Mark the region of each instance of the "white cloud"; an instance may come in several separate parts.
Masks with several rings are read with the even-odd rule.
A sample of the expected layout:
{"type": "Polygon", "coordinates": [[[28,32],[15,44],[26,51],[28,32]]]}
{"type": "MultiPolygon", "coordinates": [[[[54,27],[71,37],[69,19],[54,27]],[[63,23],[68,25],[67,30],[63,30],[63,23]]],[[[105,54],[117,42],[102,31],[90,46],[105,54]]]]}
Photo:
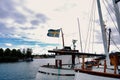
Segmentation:
{"type": "Polygon", "coordinates": [[[10,43],[5,43],[5,46],[10,47],[14,46],[10,43]]]}
{"type": "Polygon", "coordinates": [[[48,51],[49,50],[51,50],[55,48],[56,47],[50,46],[44,47],[40,47],[40,46],[36,44],[32,49],[33,49],[33,53],[34,55],[37,54],[39,55],[44,54],[49,54],[48,51]]]}
{"type": "MultiPolygon", "coordinates": [[[[74,39],[78,40],[77,44],[79,50],[80,49],[79,44],[80,46],[79,41],[78,28],[77,17],[79,17],[80,21],[81,32],[82,36],[83,45],[85,45],[86,35],[87,37],[87,32],[89,25],[88,26],[89,20],[89,14],[92,2],[91,0],[49,0],[51,1],[45,0],[34,0],[36,1],[30,0],[22,0],[22,1],[15,2],[19,4],[20,5],[15,6],[16,11],[24,16],[23,19],[25,19],[22,24],[18,21],[17,23],[18,18],[16,19],[15,17],[15,20],[10,18],[11,19],[5,19],[2,22],[6,21],[7,27],[11,28],[14,27],[15,29],[14,34],[11,35],[15,38],[21,38],[26,41],[35,41],[37,42],[61,44],[62,46],[62,41],[61,37],[59,38],[52,38],[47,36],[47,33],[48,29],[52,28],[55,29],[62,28],[64,33],[65,41],[65,45],[71,46],[72,44],[72,39],[74,39]],[[47,22],[44,22],[44,19],[42,24],[41,20],[43,19],[36,17],[37,14],[41,14],[46,20],[47,18],[50,19],[45,21],[47,22]],[[32,23],[36,24],[38,25],[33,25],[32,23]]],[[[45,48],[40,46],[36,44],[37,45],[18,45],[17,47],[23,48],[26,47],[32,47],[35,53],[47,53],[46,50],[46,48],[50,48],[50,46],[45,48]]],[[[13,45],[9,43],[5,43],[7,47],[8,46],[12,46],[13,45]]],[[[95,29],[101,31],[97,23],[96,27],[98,27],[95,29]]],[[[109,20],[108,22],[108,23],[110,27],[109,20]]],[[[8,29],[7,33],[9,31],[8,29]]],[[[99,46],[98,49],[100,48],[99,46]]],[[[104,19],[106,19],[105,17],[104,19]]],[[[1,18],[0,20],[1,22],[1,18]]],[[[97,13],[97,10],[96,11],[97,13]]],[[[97,19],[98,21],[98,18],[97,19]]]]}

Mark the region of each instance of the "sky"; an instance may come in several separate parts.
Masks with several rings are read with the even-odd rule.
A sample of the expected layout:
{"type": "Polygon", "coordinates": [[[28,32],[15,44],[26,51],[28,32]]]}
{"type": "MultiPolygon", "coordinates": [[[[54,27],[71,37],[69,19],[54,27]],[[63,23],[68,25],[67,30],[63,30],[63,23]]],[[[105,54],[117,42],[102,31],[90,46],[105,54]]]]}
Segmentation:
{"type": "MultiPolygon", "coordinates": [[[[47,0],[0,0],[0,47],[5,49],[6,48],[11,48],[9,49],[17,48],[15,49],[32,48],[33,50],[33,54],[46,54],[48,49],[52,49],[57,47],[60,48],[62,47],[62,40],[60,36],[60,38],[56,38],[48,37],[47,34],[49,29],[58,29],[62,28],[64,35],[65,41],[65,45],[67,46],[71,46],[72,48],[72,41],[73,39],[77,40],[76,46],[80,51],[80,43],[79,36],[78,23],[77,19],[79,18],[80,24],[81,34],[82,40],[82,44],[84,48],[85,46],[85,41],[86,39],[89,22],[89,16],[91,9],[90,10],[92,3],[93,0],[47,0]]],[[[96,31],[95,40],[94,46],[95,45],[97,45],[94,52],[100,51],[103,52],[103,47],[100,46],[102,45],[101,42],[102,42],[100,37],[102,36],[100,34],[99,21],[97,17],[94,22],[95,22],[97,27],[94,31],[96,31]]],[[[106,24],[112,28],[115,36],[116,42],[120,44],[115,28],[112,27],[111,20],[105,20],[106,24]]],[[[105,17],[108,13],[104,11],[105,13],[104,15],[105,17]]],[[[114,50],[115,50],[115,48],[111,48],[114,50]]],[[[111,5],[111,3],[108,4],[111,5]]]]}

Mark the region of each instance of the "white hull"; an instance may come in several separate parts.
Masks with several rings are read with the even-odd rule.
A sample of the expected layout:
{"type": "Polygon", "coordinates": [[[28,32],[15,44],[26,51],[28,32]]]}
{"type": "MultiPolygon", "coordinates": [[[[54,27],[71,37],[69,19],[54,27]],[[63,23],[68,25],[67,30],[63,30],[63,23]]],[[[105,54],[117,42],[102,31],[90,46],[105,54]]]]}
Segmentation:
{"type": "Polygon", "coordinates": [[[112,78],[100,76],[92,75],[84,73],[78,72],[75,74],[75,79],[73,80],[120,80],[120,79],[116,78],[112,78]]]}
{"type": "Polygon", "coordinates": [[[40,67],[38,72],[36,76],[36,80],[49,80],[47,79],[52,80],[74,80],[75,75],[75,71],[70,69],[59,69],[44,67],[40,67]]]}

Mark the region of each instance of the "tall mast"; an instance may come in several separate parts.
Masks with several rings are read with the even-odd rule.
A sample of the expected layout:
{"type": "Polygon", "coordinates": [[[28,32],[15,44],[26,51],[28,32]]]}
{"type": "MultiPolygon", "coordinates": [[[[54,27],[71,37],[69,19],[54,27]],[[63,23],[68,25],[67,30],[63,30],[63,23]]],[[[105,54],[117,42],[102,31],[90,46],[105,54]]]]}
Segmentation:
{"type": "Polygon", "coordinates": [[[113,2],[115,14],[116,18],[119,31],[119,36],[120,34],[120,14],[118,4],[117,4],[119,1],[116,2],[116,0],[112,0],[113,2]]]}
{"type": "Polygon", "coordinates": [[[109,54],[107,48],[108,50],[107,46],[108,48],[107,43],[106,31],[105,26],[103,20],[102,13],[101,9],[100,0],[97,0],[98,11],[100,23],[101,27],[102,37],[103,41],[104,51],[106,55],[106,60],[107,58],[106,62],[107,60],[107,65],[110,65],[109,54]]]}

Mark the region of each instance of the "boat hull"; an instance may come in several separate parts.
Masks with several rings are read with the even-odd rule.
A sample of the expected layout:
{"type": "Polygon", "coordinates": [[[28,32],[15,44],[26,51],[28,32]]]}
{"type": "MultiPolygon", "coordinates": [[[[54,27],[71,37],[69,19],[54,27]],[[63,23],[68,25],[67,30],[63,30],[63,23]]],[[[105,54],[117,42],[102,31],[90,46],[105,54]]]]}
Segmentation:
{"type": "Polygon", "coordinates": [[[36,76],[36,80],[49,80],[47,79],[52,80],[74,80],[75,75],[75,71],[71,69],[62,69],[54,68],[44,67],[40,67],[36,76]]]}
{"type": "Polygon", "coordinates": [[[75,79],[73,80],[94,80],[92,79],[97,80],[120,80],[120,78],[113,78],[100,76],[88,74],[86,73],[77,72],[75,75],[75,79]]]}

